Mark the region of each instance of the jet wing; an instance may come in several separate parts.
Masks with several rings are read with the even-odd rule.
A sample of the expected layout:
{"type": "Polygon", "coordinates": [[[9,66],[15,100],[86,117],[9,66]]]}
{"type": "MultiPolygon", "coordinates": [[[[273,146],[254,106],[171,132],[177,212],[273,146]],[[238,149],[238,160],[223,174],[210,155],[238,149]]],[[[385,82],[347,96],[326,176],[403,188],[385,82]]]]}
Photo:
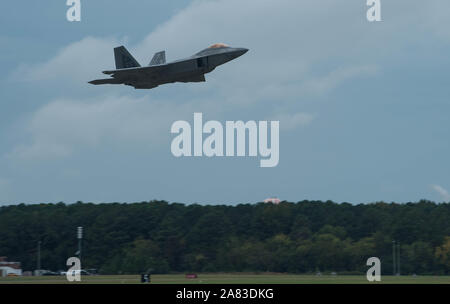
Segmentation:
{"type": "Polygon", "coordinates": [[[111,75],[112,77],[122,79],[131,77],[135,78],[136,77],[144,77],[153,76],[158,74],[168,66],[166,65],[158,65],[154,66],[150,66],[138,68],[131,68],[115,70],[103,71],[104,74],[111,75]]]}
{"type": "Polygon", "coordinates": [[[161,65],[157,66],[149,66],[145,67],[129,68],[114,70],[103,71],[103,73],[112,76],[108,79],[100,79],[89,82],[89,83],[97,85],[100,84],[119,84],[123,83],[129,85],[135,86],[135,84],[152,81],[152,80],[156,81],[160,76],[160,72],[164,70],[165,65],[161,65]]]}

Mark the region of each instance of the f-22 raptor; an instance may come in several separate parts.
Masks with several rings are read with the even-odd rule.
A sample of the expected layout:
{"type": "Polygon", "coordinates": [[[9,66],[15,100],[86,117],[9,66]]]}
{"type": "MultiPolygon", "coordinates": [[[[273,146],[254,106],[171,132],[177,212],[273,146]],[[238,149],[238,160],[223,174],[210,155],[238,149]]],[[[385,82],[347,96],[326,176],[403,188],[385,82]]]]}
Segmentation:
{"type": "Polygon", "coordinates": [[[222,43],[216,43],[190,57],[172,62],[166,63],[165,51],[156,53],[148,66],[142,67],[140,65],[127,50],[123,45],[114,49],[116,70],[103,71],[103,73],[112,76],[111,78],[95,80],[88,82],[95,85],[108,84],[123,84],[134,87],[136,89],[151,89],[163,84],[179,82],[205,82],[205,74],[213,71],[216,67],[239,57],[246,53],[249,50],[245,48],[234,48],[222,43]]]}

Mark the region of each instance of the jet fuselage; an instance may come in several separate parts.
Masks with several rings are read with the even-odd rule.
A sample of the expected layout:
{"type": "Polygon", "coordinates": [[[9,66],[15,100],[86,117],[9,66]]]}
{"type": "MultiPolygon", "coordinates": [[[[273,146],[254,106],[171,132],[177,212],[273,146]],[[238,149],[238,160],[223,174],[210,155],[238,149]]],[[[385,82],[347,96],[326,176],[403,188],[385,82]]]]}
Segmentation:
{"type": "Polygon", "coordinates": [[[178,82],[205,82],[204,75],[212,71],[218,66],[228,62],[246,53],[249,49],[241,48],[232,48],[222,44],[216,44],[190,57],[183,59],[165,63],[165,52],[160,52],[156,54],[149,66],[141,67],[133,57],[128,52],[123,46],[115,49],[116,66],[117,70],[103,71],[104,74],[110,75],[114,78],[96,80],[89,82],[93,84],[123,84],[135,87],[137,89],[150,89],[163,84],[178,82]]]}

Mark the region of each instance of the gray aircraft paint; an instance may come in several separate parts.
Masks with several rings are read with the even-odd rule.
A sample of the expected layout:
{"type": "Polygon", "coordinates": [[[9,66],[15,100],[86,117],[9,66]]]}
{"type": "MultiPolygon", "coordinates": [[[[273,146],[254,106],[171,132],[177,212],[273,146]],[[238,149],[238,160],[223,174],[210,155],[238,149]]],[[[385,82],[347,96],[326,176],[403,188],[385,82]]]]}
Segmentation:
{"type": "Polygon", "coordinates": [[[213,71],[216,67],[239,57],[246,53],[249,49],[241,48],[234,48],[221,44],[215,44],[203,50],[192,56],[187,58],[166,63],[165,51],[156,53],[148,66],[142,67],[140,65],[127,50],[123,45],[114,49],[116,70],[103,71],[103,73],[111,76],[111,78],[93,80],[88,82],[95,85],[108,84],[123,84],[134,87],[136,89],[151,89],[163,84],[179,82],[204,82],[206,73],[213,71]]]}

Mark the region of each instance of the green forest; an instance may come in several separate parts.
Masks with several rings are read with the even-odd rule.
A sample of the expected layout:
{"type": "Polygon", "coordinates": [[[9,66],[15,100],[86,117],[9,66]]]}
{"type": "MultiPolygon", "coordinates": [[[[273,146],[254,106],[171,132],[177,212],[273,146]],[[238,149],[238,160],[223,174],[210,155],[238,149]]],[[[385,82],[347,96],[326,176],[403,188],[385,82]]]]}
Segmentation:
{"type": "Polygon", "coordinates": [[[108,203],[40,204],[4,206],[0,208],[0,256],[7,256],[9,261],[21,261],[23,270],[35,270],[37,262],[37,243],[41,241],[41,269],[67,270],[66,259],[75,255],[78,249],[77,226],[83,226],[82,257],[81,261],[83,269],[96,269],[102,274],[137,274],[151,269],[152,273],[208,272],[272,272],[295,273],[335,272],[339,274],[363,273],[367,271],[366,260],[370,257],[380,257],[382,274],[393,274],[393,240],[400,246],[401,274],[450,274],[450,204],[425,201],[413,203],[384,203],[358,204],[326,202],[319,201],[283,202],[277,205],[268,203],[229,205],[209,205],[170,203],[162,201],[136,203],[108,203]]]}

